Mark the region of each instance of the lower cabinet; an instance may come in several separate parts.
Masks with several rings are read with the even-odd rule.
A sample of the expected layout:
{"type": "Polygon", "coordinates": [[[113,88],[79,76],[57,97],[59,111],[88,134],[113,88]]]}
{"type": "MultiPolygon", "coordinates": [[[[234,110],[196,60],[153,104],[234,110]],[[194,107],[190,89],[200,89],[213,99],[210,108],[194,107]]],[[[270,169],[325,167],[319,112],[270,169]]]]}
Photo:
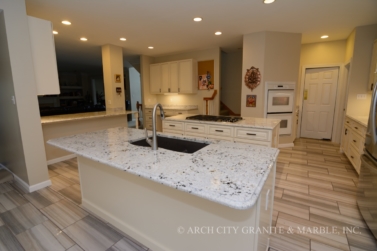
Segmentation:
{"type": "Polygon", "coordinates": [[[363,153],[363,150],[365,141],[366,127],[358,122],[347,116],[346,116],[344,128],[342,135],[342,141],[341,148],[347,157],[350,161],[358,174],[360,172],[360,168],[361,162],[360,158],[363,153]]]}
{"type": "MultiPolygon", "coordinates": [[[[178,115],[183,114],[197,114],[198,112],[198,110],[185,110],[169,109],[165,109],[164,107],[165,117],[169,117],[178,115]]],[[[148,130],[152,130],[152,116],[153,108],[146,108],[144,109],[145,117],[144,128],[146,128],[148,130]]],[[[157,115],[156,129],[158,132],[162,132],[162,121],[160,117],[160,110],[158,110],[157,113],[158,117],[157,115]]],[[[178,130],[173,130],[176,131],[178,130]]]]}
{"type": "Polygon", "coordinates": [[[278,126],[273,129],[263,129],[248,127],[241,127],[229,125],[219,125],[200,123],[181,121],[168,120],[164,120],[162,123],[163,132],[171,133],[179,135],[183,135],[192,136],[200,138],[217,139],[222,140],[226,140],[234,142],[245,143],[274,147],[278,147],[278,126]]]}

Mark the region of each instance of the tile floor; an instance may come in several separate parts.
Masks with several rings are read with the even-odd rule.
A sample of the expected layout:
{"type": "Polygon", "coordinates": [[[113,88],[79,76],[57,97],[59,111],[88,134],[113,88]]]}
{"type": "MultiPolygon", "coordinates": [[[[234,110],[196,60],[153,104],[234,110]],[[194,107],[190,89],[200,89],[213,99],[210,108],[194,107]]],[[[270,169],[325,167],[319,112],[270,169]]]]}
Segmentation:
{"type": "MultiPolygon", "coordinates": [[[[330,142],[307,139],[297,139],[294,147],[281,149],[278,160],[277,167],[273,220],[273,224],[283,232],[271,236],[270,251],[337,251],[341,250],[352,251],[377,251],[376,241],[368,230],[358,211],[356,203],[356,196],[361,194],[356,187],[358,180],[357,174],[345,156],[339,153],[339,146],[330,142]],[[343,226],[348,230],[343,233],[343,226]]],[[[67,250],[71,251],[90,250],[122,250],[131,251],[148,249],[112,228],[108,225],[91,215],[80,207],[81,201],[80,185],[76,159],[72,159],[49,166],[49,173],[52,183],[51,187],[28,194],[26,194],[10,183],[0,184],[0,250],[67,250]]]]}

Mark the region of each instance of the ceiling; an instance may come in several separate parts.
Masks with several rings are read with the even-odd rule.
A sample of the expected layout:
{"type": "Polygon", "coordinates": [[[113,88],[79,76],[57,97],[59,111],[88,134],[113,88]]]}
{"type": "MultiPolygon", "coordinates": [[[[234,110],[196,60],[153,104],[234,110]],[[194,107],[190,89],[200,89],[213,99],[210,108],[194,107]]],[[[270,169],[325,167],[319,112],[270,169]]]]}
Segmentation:
{"type": "Polygon", "coordinates": [[[122,47],[125,58],[129,61],[138,61],[138,55],[159,56],[219,47],[227,53],[242,48],[242,41],[243,35],[262,31],[272,31],[302,33],[302,43],[311,43],[323,41],[320,36],[326,34],[330,36],[326,41],[346,39],[354,27],[377,23],[377,0],[278,0],[274,3],[269,5],[263,4],[263,0],[132,0],[26,0],[27,14],[51,21],[55,30],[59,32],[55,37],[57,57],[59,67],[72,66],[87,68],[96,67],[101,68],[101,46],[105,44],[113,44],[122,47]],[[72,25],[68,26],[61,24],[62,19],[71,21],[72,25]],[[198,23],[194,22],[193,18],[198,16],[204,19],[198,23]],[[215,31],[222,31],[222,36],[214,36],[215,31]],[[80,37],[85,37],[89,40],[85,42],[80,41],[80,37]],[[118,39],[124,37],[128,40],[123,42],[118,39]],[[155,46],[152,51],[147,46],[155,46]]]}

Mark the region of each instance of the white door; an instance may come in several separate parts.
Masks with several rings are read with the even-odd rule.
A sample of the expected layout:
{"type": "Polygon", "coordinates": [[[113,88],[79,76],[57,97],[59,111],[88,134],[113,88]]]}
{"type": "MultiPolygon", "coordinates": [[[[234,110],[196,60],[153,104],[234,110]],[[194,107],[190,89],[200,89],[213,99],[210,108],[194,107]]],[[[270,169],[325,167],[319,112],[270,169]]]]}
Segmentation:
{"type": "Polygon", "coordinates": [[[331,139],[334,117],[337,86],[339,72],[338,68],[319,68],[315,69],[307,69],[305,75],[303,107],[301,126],[301,137],[320,139],[331,139]]]}

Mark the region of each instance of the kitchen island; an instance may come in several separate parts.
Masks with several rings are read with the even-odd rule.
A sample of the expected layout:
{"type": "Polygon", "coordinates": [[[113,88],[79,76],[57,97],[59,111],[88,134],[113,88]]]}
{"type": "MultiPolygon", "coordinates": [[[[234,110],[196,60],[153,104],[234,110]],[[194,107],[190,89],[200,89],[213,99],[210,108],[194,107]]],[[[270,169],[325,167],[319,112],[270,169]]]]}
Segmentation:
{"type": "Polygon", "coordinates": [[[278,119],[259,118],[249,117],[244,117],[240,120],[231,122],[233,118],[240,118],[242,117],[219,116],[198,115],[190,114],[183,114],[165,118],[163,122],[163,131],[180,135],[186,135],[198,137],[206,139],[220,139],[235,142],[239,142],[272,147],[278,147],[279,143],[279,136],[280,120],[278,119]],[[186,118],[194,116],[203,117],[204,120],[190,120],[186,118]],[[223,121],[222,118],[224,118],[229,121],[223,121]]]}
{"type": "MultiPolygon", "coordinates": [[[[70,114],[46,116],[41,117],[41,121],[43,134],[45,145],[46,156],[47,164],[51,164],[75,157],[71,153],[51,146],[46,143],[49,139],[72,135],[80,133],[95,131],[113,127],[123,126],[127,127],[127,114],[134,114],[138,116],[137,111],[117,111],[113,112],[107,111],[70,114]]],[[[136,124],[136,128],[138,128],[138,124],[136,124]]],[[[136,123],[138,121],[136,117],[136,123]]]]}
{"type": "MultiPolygon", "coordinates": [[[[268,246],[268,233],[258,233],[258,227],[271,227],[276,161],[278,149],[261,146],[215,140],[205,140],[209,145],[192,154],[175,152],[159,148],[156,152],[147,147],[134,146],[128,142],[144,138],[144,131],[121,127],[49,140],[49,144],[77,154],[78,158],[82,196],[82,206],[145,245],[154,251],[247,250],[265,250],[268,246]]],[[[161,136],[180,138],[191,141],[204,141],[191,137],[179,137],[162,132],[161,136]]]]}

